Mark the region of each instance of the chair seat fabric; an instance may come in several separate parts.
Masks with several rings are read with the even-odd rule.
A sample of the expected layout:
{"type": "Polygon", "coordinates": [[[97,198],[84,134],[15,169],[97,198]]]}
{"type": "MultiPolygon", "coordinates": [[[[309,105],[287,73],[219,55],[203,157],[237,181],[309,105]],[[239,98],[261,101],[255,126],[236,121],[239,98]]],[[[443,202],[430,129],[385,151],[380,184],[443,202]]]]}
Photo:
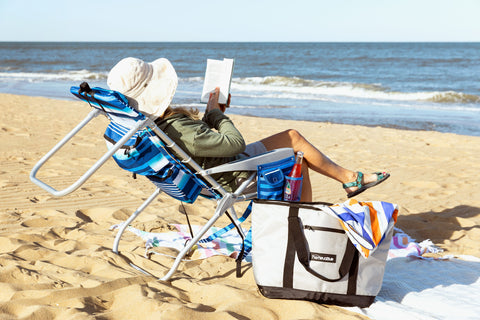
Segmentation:
{"type": "MultiPolygon", "coordinates": [[[[189,169],[170,154],[160,140],[150,129],[146,128],[135,133],[112,157],[121,168],[134,173],[146,176],[160,189],[172,197],[178,200],[189,203],[193,203],[206,185],[193,174],[189,169]]],[[[104,134],[108,147],[111,148],[113,144],[126,134],[129,129],[115,122],[110,122],[104,134]]]]}
{"type": "MultiPolygon", "coordinates": [[[[120,167],[131,172],[142,175],[158,175],[165,178],[169,173],[170,168],[173,166],[172,162],[174,162],[171,156],[163,149],[159,139],[149,134],[147,128],[136,132],[112,157],[120,167]]],[[[127,133],[129,129],[111,121],[105,132],[104,137],[109,148],[110,148],[127,133]]]]}
{"type": "Polygon", "coordinates": [[[160,178],[156,175],[147,176],[154,184],[164,192],[174,198],[181,201],[188,203],[193,203],[196,199],[204,187],[198,183],[192,176],[190,173],[180,170],[174,166],[172,170],[172,175],[165,179],[160,178]]]}

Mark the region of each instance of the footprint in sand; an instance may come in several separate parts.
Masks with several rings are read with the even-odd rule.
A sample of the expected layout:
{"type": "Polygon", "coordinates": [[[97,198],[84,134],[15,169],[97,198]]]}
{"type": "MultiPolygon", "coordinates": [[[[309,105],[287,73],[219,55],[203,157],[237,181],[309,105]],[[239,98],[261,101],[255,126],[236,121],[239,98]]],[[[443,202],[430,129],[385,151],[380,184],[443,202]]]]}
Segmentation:
{"type": "Polygon", "coordinates": [[[108,208],[96,207],[98,208],[81,209],[77,210],[75,214],[77,218],[79,218],[88,223],[90,222],[94,222],[99,223],[103,221],[108,220],[116,210],[115,208],[108,208]]]}
{"type": "Polygon", "coordinates": [[[87,192],[95,193],[98,192],[104,192],[105,190],[105,188],[95,187],[83,187],[79,189],[87,192]]]}
{"type": "Polygon", "coordinates": [[[53,197],[47,196],[35,196],[33,197],[28,197],[27,199],[32,202],[35,203],[43,203],[51,199],[53,197]]]}
{"type": "Polygon", "coordinates": [[[124,208],[123,208],[114,212],[112,215],[113,218],[119,220],[123,221],[129,218],[129,216],[132,214],[131,210],[124,208]]]}
{"type": "MultiPolygon", "coordinates": [[[[61,226],[62,229],[68,228],[72,228],[78,226],[79,219],[63,215],[57,211],[57,216],[51,216],[47,217],[41,216],[33,216],[30,218],[24,220],[20,225],[27,227],[38,227],[40,228],[45,227],[49,227],[61,226]]],[[[42,214],[44,212],[39,211],[39,214],[42,214]]]]}
{"type": "Polygon", "coordinates": [[[2,131],[10,134],[16,136],[30,136],[30,134],[26,132],[22,129],[21,128],[9,127],[2,127],[1,129],[2,131]]]}

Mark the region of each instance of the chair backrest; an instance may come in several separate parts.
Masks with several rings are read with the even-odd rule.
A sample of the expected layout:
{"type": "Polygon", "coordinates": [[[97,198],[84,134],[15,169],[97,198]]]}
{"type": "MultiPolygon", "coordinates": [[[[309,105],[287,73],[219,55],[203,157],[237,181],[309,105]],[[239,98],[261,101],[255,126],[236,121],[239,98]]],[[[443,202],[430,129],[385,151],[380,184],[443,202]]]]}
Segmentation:
{"type": "MultiPolygon", "coordinates": [[[[195,174],[179,159],[173,154],[150,128],[147,126],[137,131],[120,149],[113,154],[113,158],[120,167],[128,171],[145,176],[164,192],[174,198],[184,202],[193,203],[203,189],[208,189],[207,185],[199,176],[195,174]]],[[[145,119],[144,115],[129,106],[128,101],[120,92],[98,88],[88,88],[88,92],[79,87],[72,87],[70,92],[79,98],[86,101],[93,107],[102,110],[110,120],[104,135],[108,147],[110,148],[129,132],[130,128],[137,122],[145,119]]],[[[217,195],[212,192],[213,197],[217,195]]]]}
{"type": "Polygon", "coordinates": [[[90,88],[86,82],[85,82],[78,86],[72,86],[69,91],[75,96],[82,100],[89,102],[90,106],[104,112],[105,114],[110,120],[129,128],[133,127],[138,121],[145,120],[146,116],[129,106],[128,100],[124,95],[119,92],[96,87],[90,88]]]}

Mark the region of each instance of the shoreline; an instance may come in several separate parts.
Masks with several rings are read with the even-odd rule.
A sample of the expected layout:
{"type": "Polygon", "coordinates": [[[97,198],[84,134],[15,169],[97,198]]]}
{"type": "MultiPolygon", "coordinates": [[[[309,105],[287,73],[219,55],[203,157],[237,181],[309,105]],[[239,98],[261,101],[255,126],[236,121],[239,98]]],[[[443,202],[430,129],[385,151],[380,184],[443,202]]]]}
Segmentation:
{"type": "MultiPolygon", "coordinates": [[[[403,125],[376,124],[353,124],[334,121],[301,120],[299,119],[291,119],[253,115],[247,115],[236,113],[228,114],[228,111],[226,115],[230,115],[256,118],[269,119],[273,119],[281,121],[303,121],[315,123],[333,124],[344,125],[360,126],[372,128],[378,127],[383,128],[390,129],[394,129],[417,132],[433,132],[450,134],[454,134],[463,136],[476,137],[480,137],[480,133],[477,135],[472,135],[453,132],[445,132],[432,129],[419,129],[413,128],[403,125]]],[[[35,95],[17,94],[0,92],[0,96],[3,95],[8,95],[29,97],[50,99],[60,101],[66,101],[75,103],[81,101],[69,96],[62,97],[54,96],[56,97],[51,97],[35,95]]],[[[176,103],[175,106],[183,106],[190,107],[188,104],[176,103]]],[[[192,108],[198,108],[194,106],[192,108]]]]}
{"type": "MultiPolygon", "coordinates": [[[[121,255],[115,255],[111,250],[115,234],[109,228],[125,219],[154,191],[153,185],[141,177],[135,180],[110,160],[78,190],[62,198],[55,198],[29,181],[29,173],[37,161],[91,110],[85,102],[7,94],[0,94],[1,156],[0,184],[1,188],[0,203],[0,265],[0,314],[8,318],[57,319],[91,319],[98,317],[109,319],[138,318],[138,311],[133,304],[142,306],[142,314],[147,318],[178,319],[194,318],[211,319],[236,319],[240,317],[270,319],[314,318],[319,319],[367,319],[361,315],[336,306],[328,306],[302,301],[265,299],[257,290],[251,264],[243,263],[244,278],[235,278],[235,264],[232,258],[221,256],[182,263],[178,273],[167,284],[141,274],[129,266],[130,260],[160,277],[172,262],[169,258],[157,256],[151,260],[144,259],[145,247],[141,239],[127,232],[120,246],[121,255]]],[[[419,242],[428,239],[445,251],[441,255],[469,255],[480,257],[480,196],[476,190],[476,178],[480,169],[480,137],[430,131],[415,131],[387,128],[305,121],[285,120],[229,115],[244,136],[247,143],[288,128],[295,128],[334,161],[347,168],[366,172],[387,171],[392,175],[386,182],[361,194],[357,200],[380,200],[398,204],[400,208],[397,226],[419,242]]],[[[107,150],[103,137],[107,120],[100,116],[79,133],[65,151],[61,150],[39,171],[39,177],[47,180],[55,187],[62,188],[75,180],[107,150]]],[[[180,202],[160,195],[131,226],[150,232],[163,232],[169,230],[169,223],[185,223],[180,202]]],[[[340,183],[316,174],[311,174],[314,201],[342,202],[347,199],[340,183]]],[[[185,205],[193,225],[205,224],[215,205],[201,198],[193,205],[185,205]]]]}

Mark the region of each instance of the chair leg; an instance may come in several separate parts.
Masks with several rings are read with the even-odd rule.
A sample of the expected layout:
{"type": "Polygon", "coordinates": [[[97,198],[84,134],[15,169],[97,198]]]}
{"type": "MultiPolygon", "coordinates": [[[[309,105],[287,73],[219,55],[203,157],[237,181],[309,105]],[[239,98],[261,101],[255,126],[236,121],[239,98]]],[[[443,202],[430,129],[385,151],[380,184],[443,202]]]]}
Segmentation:
{"type": "Polygon", "coordinates": [[[118,248],[121,237],[126,229],[137,217],[160,193],[162,191],[158,188],[157,188],[148,199],[144,201],[144,202],[126,221],[121,225],[117,234],[115,238],[113,246],[112,251],[117,254],[119,253],[118,248]]]}
{"type": "MultiPolygon", "coordinates": [[[[242,228],[241,227],[241,223],[239,220],[238,216],[234,207],[231,207],[231,210],[228,212],[226,212],[227,215],[231,221],[234,225],[243,240],[245,236],[245,235],[242,228]]],[[[226,211],[228,209],[227,207],[226,211]]]]}
{"type": "MultiPolygon", "coordinates": [[[[184,257],[191,249],[204,235],[213,225],[225,212],[228,209],[233,206],[234,202],[232,194],[227,194],[220,200],[214,215],[208,221],[196,234],[181,251],[180,251],[168,273],[163,277],[158,280],[164,281],[168,281],[177,269],[181,262],[184,257]]],[[[237,222],[234,223],[237,224],[237,222]]]]}
{"type": "MultiPolygon", "coordinates": [[[[168,273],[159,280],[164,281],[168,281],[177,269],[185,255],[190,251],[213,225],[229,208],[233,208],[235,201],[232,194],[226,194],[219,202],[216,211],[212,217],[178,254],[168,273]]],[[[112,250],[114,253],[119,254],[118,248],[120,240],[125,230],[150,203],[160,194],[161,191],[158,187],[153,193],[121,226],[115,238],[112,250]]],[[[232,219],[237,228],[242,232],[237,219],[232,219]]],[[[138,270],[146,274],[150,274],[140,268],[133,266],[138,270]]]]}

